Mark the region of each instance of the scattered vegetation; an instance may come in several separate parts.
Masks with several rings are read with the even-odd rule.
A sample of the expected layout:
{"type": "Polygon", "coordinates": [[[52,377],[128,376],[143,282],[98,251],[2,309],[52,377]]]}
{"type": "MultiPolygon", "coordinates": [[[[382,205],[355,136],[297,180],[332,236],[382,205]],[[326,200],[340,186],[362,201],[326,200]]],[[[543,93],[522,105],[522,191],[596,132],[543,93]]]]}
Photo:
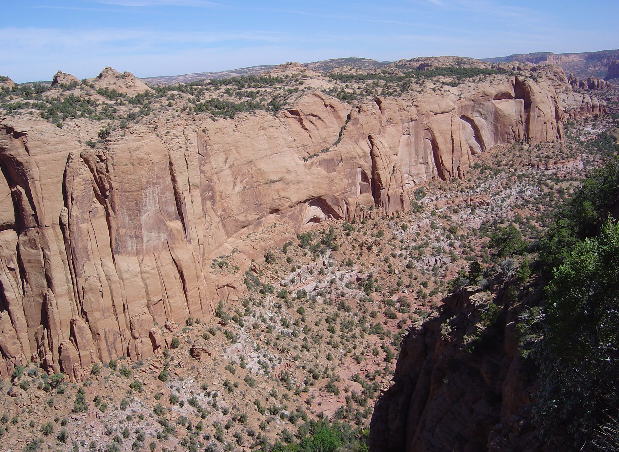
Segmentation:
{"type": "MultiPolygon", "coordinates": [[[[238,299],[221,294],[213,302],[215,318],[207,322],[192,319],[160,328],[169,348],[143,361],[114,360],[104,365],[93,365],[80,388],[70,383],[61,375],[30,375],[31,367],[17,367],[8,385],[26,394],[36,393],[43,406],[37,422],[31,426],[10,412],[0,421],[0,436],[19,429],[33,435],[32,451],[49,442],[54,448],[159,450],[175,447],[181,450],[366,451],[365,438],[374,403],[382,388],[391,381],[401,339],[409,327],[418,326],[432,316],[444,294],[470,286],[512,288],[515,300],[543,273],[548,281],[547,304],[528,306],[518,316],[523,356],[539,367],[545,381],[539,400],[554,401],[549,411],[539,411],[540,423],[556,439],[568,430],[578,444],[602,440],[602,433],[614,429],[616,398],[609,375],[615,374],[616,301],[617,222],[608,218],[617,208],[604,200],[612,199],[612,171],[597,177],[598,182],[587,182],[569,211],[554,222],[548,214],[550,207],[569,197],[582,178],[582,169],[551,172],[523,163],[533,156],[548,163],[564,155],[581,156],[587,169],[596,165],[613,151],[605,134],[597,133],[578,147],[569,145],[581,139],[575,135],[565,147],[518,144],[507,151],[479,157],[469,179],[448,184],[431,181],[411,193],[411,211],[385,218],[370,209],[355,222],[329,220],[268,251],[244,273],[235,253],[211,260],[212,272],[245,280],[238,299]],[[95,418],[103,443],[90,446],[85,434],[71,424],[85,417],[95,418]],[[582,415],[574,422],[573,410],[582,407],[582,415]]],[[[60,95],[43,86],[19,87],[26,97],[17,101],[18,90],[1,94],[0,107],[5,111],[18,102],[25,102],[11,111],[31,111],[60,126],[73,119],[99,121],[88,144],[94,148],[124,131],[121,122],[147,120],[151,111],[204,113],[223,118],[257,110],[276,111],[303,90],[301,77],[239,77],[197,84],[157,88],[152,93],[131,97],[109,90],[98,90],[86,95],[71,90],[88,90],[88,86],[73,87],[60,95]]],[[[443,69],[379,75],[367,79],[335,75],[328,80],[343,97],[395,92],[427,79],[447,84],[497,74],[493,72],[443,69]]],[[[504,306],[486,299],[465,338],[466,351],[473,353],[491,340],[504,316],[504,306]]],[[[441,332],[448,339],[457,326],[447,322],[441,332]]]]}

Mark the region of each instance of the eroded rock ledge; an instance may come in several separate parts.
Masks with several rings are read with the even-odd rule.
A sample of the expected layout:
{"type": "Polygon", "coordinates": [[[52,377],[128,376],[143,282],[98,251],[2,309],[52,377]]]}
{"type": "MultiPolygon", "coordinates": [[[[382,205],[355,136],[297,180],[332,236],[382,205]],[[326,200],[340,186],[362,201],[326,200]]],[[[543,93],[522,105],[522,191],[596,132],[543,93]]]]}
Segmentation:
{"type": "Polygon", "coordinates": [[[565,75],[550,71],[533,79],[503,76],[500,83],[480,84],[440,96],[430,93],[410,99],[378,98],[353,107],[319,92],[305,94],[292,108],[274,115],[259,113],[230,120],[186,119],[175,123],[162,119],[155,129],[138,125],[100,151],[86,147],[78,138],[44,121],[4,119],[0,127],[0,376],[9,374],[14,366],[33,360],[51,371],[62,371],[77,380],[89,371],[92,363],[123,355],[138,359],[149,356],[162,346],[158,326],[191,318],[209,318],[218,299],[218,287],[234,287],[208,274],[211,258],[235,249],[249,259],[262,255],[264,248],[278,238],[289,237],[309,223],[332,218],[356,219],[375,211],[388,214],[407,209],[411,190],[428,179],[464,177],[475,155],[498,145],[522,141],[535,143],[561,140],[563,119],[602,113],[603,107],[594,98],[572,91],[565,75]]]}

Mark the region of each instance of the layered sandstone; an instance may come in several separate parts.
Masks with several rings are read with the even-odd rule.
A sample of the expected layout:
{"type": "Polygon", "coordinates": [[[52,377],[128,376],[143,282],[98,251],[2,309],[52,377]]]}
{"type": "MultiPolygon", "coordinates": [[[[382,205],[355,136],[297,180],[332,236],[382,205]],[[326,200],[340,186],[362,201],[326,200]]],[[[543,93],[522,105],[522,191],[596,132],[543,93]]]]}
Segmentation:
{"type": "MultiPolygon", "coordinates": [[[[0,351],[0,375],[7,375],[15,365],[35,360],[51,371],[62,371],[79,380],[94,362],[124,355],[144,359],[162,346],[159,328],[167,322],[210,317],[217,302],[236,290],[239,278],[227,280],[208,273],[212,258],[234,252],[248,259],[259,258],[270,243],[293,235],[309,224],[332,218],[356,219],[377,211],[388,215],[407,208],[412,189],[428,180],[464,177],[475,155],[498,145],[521,141],[534,143],[560,140],[563,118],[598,113],[604,108],[570,89],[563,74],[532,78],[504,75],[491,83],[471,84],[441,93],[430,93],[404,98],[381,98],[350,105],[317,91],[302,95],[293,106],[274,115],[265,112],[243,114],[234,119],[213,120],[206,116],[161,116],[154,124],[138,124],[94,150],[84,144],[80,134],[37,120],[4,119],[0,126],[0,351]]],[[[135,94],[146,90],[129,76],[105,69],[95,85],[135,94]]]]}

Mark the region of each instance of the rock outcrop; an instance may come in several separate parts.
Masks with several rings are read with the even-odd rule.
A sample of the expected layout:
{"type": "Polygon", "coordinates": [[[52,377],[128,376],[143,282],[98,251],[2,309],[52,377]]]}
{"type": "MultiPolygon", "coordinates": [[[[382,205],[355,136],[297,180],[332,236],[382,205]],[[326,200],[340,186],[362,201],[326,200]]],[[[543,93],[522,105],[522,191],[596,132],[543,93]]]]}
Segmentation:
{"type": "Polygon", "coordinates": [[[593,77],[589,77],[585,79],[581,80],[578,79],[572,75],[568,76],[568,80],[573,89],[588,90],[602,90],[610,88],[610,83],[607,81],[599,78],[593,77]]]}
{"type": "Polygon", "coordinates": [[[12,89],[16,86],[15,82],[8,77],[4,76],[0,76],[0,89],[12,89]]]}
{"type": "Polygon", "coordinates": [[[96,78],[89,80],[97,89],[108,89],[132,96],[146,92],[151,91],[151,88],[147,86],[144,82],[137,78],[132,74],[128,72],[119,73],[119,72],[110,67],[106,67],[96,78]]]}
{"type": "Polygon", "coordinates": [[[61,71],[58,71],[54,76],[51,86],[54,87],[69,86],[76,85],[80,83],[79,79],[72,75],[61,71]]]}
{"type": "MultiPolygon", "coordinates": [[[[4,120],[0,125],[0,375],[8,375],[14,366],[34,360],[50,371],[65,371],[72,379],[80,379],[94,362],[122,355],[143,359],[162,347],[158,327],[170,321],[180,323],[189,317],[209,318],[216,303],[234,289],[235,283],[209,273],[212,258],[234,252],[248,259],[261,257],[267,245],[292,235],[307,225],[330,218],[356,219],[378,212],[390,214],[407,208],[412,189],[430,179],[464,178],[475,155],[498,145],[522,141],[536,143],[562,139],[562,120],[575,115],[596,114],[603,109],[554,78],[531,79],[506,75],[492,83],[478,84],[444,94],[426,94],[408,99],[379,98],[353,106],[318,92],[304,94],[293,107],[274,115],[265,112],[239,115],[236,119],[213,120],[204,115],[189,119],[178,116],[163,117],[153,126],[137,125],[108,142],[104,149],[90,149],[76,135],[42,120],[4,120]]],[[[132,76],[107,69],[93,83],[97,86],[134,94],[150,89],[132,76]]]]}

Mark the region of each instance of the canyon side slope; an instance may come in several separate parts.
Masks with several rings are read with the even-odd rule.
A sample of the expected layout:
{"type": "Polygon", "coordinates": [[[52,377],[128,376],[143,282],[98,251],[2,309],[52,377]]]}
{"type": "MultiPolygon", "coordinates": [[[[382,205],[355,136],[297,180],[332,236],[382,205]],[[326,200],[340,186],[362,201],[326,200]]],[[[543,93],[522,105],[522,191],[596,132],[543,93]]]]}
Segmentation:
{"type": "Polygon", "coordinates": [[[617,409],[619,398],[616,379],[608,377],[618,373],[618,301],[619,207],[619,142],[609,133],[600,144],[610,158],[604,166],[595,171],[548,216],[542,233],[533,241],[522,240],[523,227],[509,223],[493,228],[488,235],[491,257],[482,268],[477,262],[462,269],[451,287],[451,294],[443,300],[438,316],[410,330],[402,342],[393,383],[379,398],[374,410],[371,426],[370,450],[387,452],[394,451],[459,450],[517,451],[572,450],[603,451],[617,450],[617,409]]]}
{"type": "Polygon", "coordinates": [[[266,244],[292,236],[307,226],[331,218],[351,220],[406,210],[413,189],[430,180],[464,178],[475,156],[497,145],[526,141],[533,144],[561,140],[564,120],[601,113],[603,106],[590,95],[573,91],[562,71],[553,67],[497,67],[476,63],[481,67],[424,71],[340,72],[327,76],[289,65],[261,78],[247,80],[262,87],[256,90],[234,90],[235,83],[171,88],[155,92],[128,74],[120,74],[108,68],[97,79],[53,88],[25,87],[20,91],[5,91],[0,134],[1,266],[0,375],[9,375],[15,366],[35,361],[46,369],[80,379],[93,363],[123,356],[146,358],[158,348],[159,329],[168,322],[182,323],[188,318],[209,319],[223,292],[238,292],[238,281],[227,281],[208,273],[212,258],[235,251],[245,258],[245,266],[262,256],[266,244]],[[251,99],[274,90],[279,94],[261,109],[231,117],[225,108],[256,106],[251,99]],[[251,97],[236,103],[225,99],[240,92],[251,97]],[[387,91],[399,85],[398,97],[387,91]],[[382,83],[382,93],[370,92],[382,83]]]}

